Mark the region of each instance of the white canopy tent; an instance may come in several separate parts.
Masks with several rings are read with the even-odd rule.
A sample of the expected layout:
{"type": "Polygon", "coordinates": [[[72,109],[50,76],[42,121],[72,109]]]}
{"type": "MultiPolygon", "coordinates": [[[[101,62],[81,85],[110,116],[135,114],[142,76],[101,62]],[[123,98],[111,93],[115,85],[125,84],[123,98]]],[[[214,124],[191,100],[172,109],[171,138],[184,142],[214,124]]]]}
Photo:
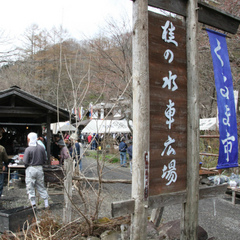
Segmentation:
{"type": "MultiPolygon", "coordinates": [[[[200,130],[206,131],[209,130],[218,130],[219,126],[218,118],[216,117],[212,118],[208,118],[200,119],[200,130]]],[[[234,90],[234,95],[235,107],[236,113],[237,111],[238,102],[238,98],[239,92],[238,91],[234,90]]]]}
{"type": "Polygon", "coordinates": [[[63,132],[76,131],[77,129],[72,125],[71,125],[69,121],[65,122],[52,123],[50,127],[53,132],[53,134],[57,134],[57,133],[62,131],[63,132]]]}
{"type": "MultiPolygon", "coordinates": [[[[82,131],[82,133],[130,133],[130,129],[129,129],[127,124],[127,120],[91,120],[87,125],[82,131]]],[[[130,125],[132,128],[132,121],[130,121],[130,125]]]]}
{"type": "MultiPolygon", "coordinates": [[[[127,124],[127,120],[91,120],[82,131],[82,133],[129,133],[130,131],[127,124]]],[[[206,131],[207,130],[218,130],[218,126],[217,119],[216,117],[214,118],[208,118],[200,119],[200,130],[206,131]]],[[[132,126],[132,121],[130,121],[130,126],[132,126]]]]}
{"type": "Polygon", "coordinates": [[[200,119],[200,127],[199,125],[200,130],[206,131],[207,130],[218,130],[218,126],[217,119],[216,117],[214,118],[208,118],[200,119]]]}

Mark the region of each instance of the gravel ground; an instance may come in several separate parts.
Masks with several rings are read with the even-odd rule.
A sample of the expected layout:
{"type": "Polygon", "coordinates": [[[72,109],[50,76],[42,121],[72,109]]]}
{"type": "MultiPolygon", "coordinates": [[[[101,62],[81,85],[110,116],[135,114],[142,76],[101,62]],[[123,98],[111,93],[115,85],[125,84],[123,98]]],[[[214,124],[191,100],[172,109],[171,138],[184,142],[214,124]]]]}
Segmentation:
{"type": "MultiPolygon", "coordinates": [[[[118,201],[126,199],[130,199],[131,193],[131,184],[123,184],[117,183],[115,184],[104,184],[102,189],[101,196],[101,205],[99,213],[99,217],[111,217],[111,202],[118,201]]],[[[19,179],[13,181],[10,185],[9,190],[7,186],[7,181],[5,181],[5,184],[2,197],[0,201],[0,209],[10,209],[25,206],[31,206],[27,196],[26,188],[24,180],[19,179]]],[[[50,184],[48,190],[49,195],[50,199],[49,200],[51,213],[59,219],[62,219],[63,213],[63,205],[64,201],[63,188],[61,184],[50,184]]],[[[104,174],[103,178],[112,179],[131,179],[131,176],[129,168],[121,168],[116,164],[109,164],[104,167],[105,174],[104,174]]],[[[84,189],[84,196],[88,205],[93,209],[96,204],[96,198],[98,187],[98,183],[93,183],[91,184],[82,184],[80,189],[84,189]]],[[[96,169],[96,165],[95,160],[88,157],[83,160],[83,165],[84,173],[86,177],[90,177],[97,178],[96,169]]],[[[73,187],[73,203],[78,207],[83,207],[83,202],[80,196],[76,187],[73,187]]],[[[39,198],[39,202],[37,205],[38,213],[41,214],[41,210],[44,209],[43,202],[41,198],[39,198]]],[[[77,209],[73,207],[72,215],[72,219],[74,220],[80,217],[77,209]]],[[[92,210],[92,214],[94,213],[92,210]]]]}
{"type": "MultiPolygon", "coordinates": [[[[215,240],[236,240],[240,239],[240,202],[239,198],[234,206],[231,202],[231,196],[226,194],[220,197],[212,199],[204,199],[199,201],[199,225],[204,228],[208,232],[208,238],[215,237],[215,240]]],[[[176,205],[174,206],[165,207],[163,216],[162,221],[166,222],[178,219],[180,219],[181,213],[181,205],[176,205]]]]}
{"type": "MultiPolygon", "coordinates": [[[[236,240],[240,239],[240,201],[238,198],[235,205],[232,204],[230,195],[225,194],[217,198],[200,200],[199,203],[199,225],[207,231],[209,238],[213,237],[217,240],[236,240]]],[[[119,184],[104,184],[102,193],[103,199],[99,214],[100,217],[111,217],[111,202],[118,201],[126,199],[130,199],[131,193],[131,184],[119,184]]],[[[25,183],[20,180],[17,180],[11,185],[9,191],[5,183],[2,199],[0,201],[0,209],[6,209],[15,208],[21,206],[29,206],[28,200],[25,187],[25,183]]],[[[61,221],[62,218],[64,198],[62,193],[62,187],[52,185],[49,189],[50,199],[50,210],[53,215],[61,221]]],[[[121,168],[114,164],[105,167],[106,175],[105,173],[104,178],[113,179],[121,178],[122,179],[131,179],[131,175],[128,168],[121,168]]],[[[176,206],[165,207],[162,219],[162,223],[178,219],[180,219],[181,211],[181,205],[174,205],[176,206]]],[[[89,205],[94,205],[95,194],[93,188],[96,192],[97,187],[96,184],[91,186],[87,184],[84,185],[87,196],[87,201],[89,205]]],[[[87,158],[83,163],[83,167],[85,167],[85,174],[89,177],[94,177],[96,168],[93,164],[91,168],[89,166],[94,160],[87,158]]],[[[73,190],[73,201],[78,207],[83,205],[83,203],[79,196],[77,190],[73,190]]],[[[79,213],[75,210],[73,210],[72,215],[73,219],[79,218],[79,213]]],[[[41,214],[42,202],[38,207],[38,214],[41,214]]]]}

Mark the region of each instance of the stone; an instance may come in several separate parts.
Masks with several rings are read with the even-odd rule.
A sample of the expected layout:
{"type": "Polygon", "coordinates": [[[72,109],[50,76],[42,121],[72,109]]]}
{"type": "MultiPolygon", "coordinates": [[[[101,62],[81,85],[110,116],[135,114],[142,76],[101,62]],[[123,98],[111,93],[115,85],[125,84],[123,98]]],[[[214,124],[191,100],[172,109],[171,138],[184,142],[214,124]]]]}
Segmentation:
{"type": "Polygon", "coordinates": [[[202,178],[200,181],[201,184],[205,184],[209,186],[212,184],[210,180],[207,178],[202,178]]]}
{"type": "Polygon", "coordinates": [[[157,229],[153,222],[148,222],[147,227],[147,239],[159,239],[159,234],[157,229]]]}
{"type": "MultiPolygon", "coordinates": [[[[164,224],[162,224],[158,227],[159,235],[159,239],[162,240],[162,239],[167,240],[176,240],[180,239],[180,220],[175,220],[164,224]]],[[[208,235],[206,231],[200,226],[198,226],[198,240],[206,240],[208,239],[208,235]]]]}
{"type": "Polygon", "coordinates": [[[104,232],[103,232],[100,237],[101,239],[102,240],[121,240],[121,236],[120,232],[112,231],[113,230],[108,230],[104,232]]]}
{"type": "Polygon", "coordinates": [[[100,238],[92,236],[90,236],[86,238],[88,239],[86,240],[102,240],[100,238]]]}
{"type": "Polygon", "coordinates": [[[77,235],[72,238],[70,239],[73,240],[87,240],[87,238],[80,235],[77,235]]]}

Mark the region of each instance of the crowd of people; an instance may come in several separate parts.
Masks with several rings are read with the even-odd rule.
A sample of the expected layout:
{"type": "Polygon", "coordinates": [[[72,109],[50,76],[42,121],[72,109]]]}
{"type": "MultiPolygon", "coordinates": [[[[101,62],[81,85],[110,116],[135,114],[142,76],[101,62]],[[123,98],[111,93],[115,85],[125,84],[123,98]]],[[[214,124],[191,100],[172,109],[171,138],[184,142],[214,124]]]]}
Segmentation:
{"type": "MultiPolygon", "coordinates": [[[[46,147],[46,140],[43,136],[39,136],[34,132],[30,132],[27,136],[26,140],[27,146],[24,151],[23,163],[26,169],[25,172],[25,180],[27,192],[30,201],[33,208],[36,204],[35,190],[37,190],[42,199],[44,200],[45,208],[49,208],[48,198],[48,194],[44,184],[44,178],[43,165],[48,163],[46,147]]],[[[82,167],[80,155],[80,148],[79,139],[77,134],[73,134],[70,136],[66,133],[63,138],[58,134],[53,136],[51,144],[51,155],[55,158],[59,160],[60,165],[64,165],[64,160],[71,156],[79,166],[79,170],[81,171],[82,167]]],[[[5,173],[7,167],[11,160],[8,156],[7,152],[4,146],[0,145],[0,197],[1,199],[3,189],[5,173]]],[[[2,137],[2,132],[0,132],[0,140],[2,137]]]]}
{"type": "MultiPolygon", "coordinates": [[[[127,167],[127,154],[128,156],[130,167],[130,171],[132,174],[132,136],[131,134],[127,134],[119,133],[121,134],[115,133],[117,134],[107,134],[108,138],[110,136],[111,141],[113,145],[118,146],[119,151],[120,155],[120,166],[123,167],[127,167]]],[[[91,150],[97,150],[97,149],[101,150],[103,146],[102,145],[104,144],[102,144],[106,135],[102,134],[88,133],[90,134],[81,134],[80,136],[80,140],[83,146],[84,146],[88,145],[91,150]]]]}
{"type": "Polygon", "coordinates": [[[129,160],[131,174],[132,172],[132,134],[102,134],[88,133],[90,134],[81,133],[79,136],[76,132],[70,135],[67,133],[61,134],[63,136],[57,134],[53,136],[51,148],[51,152],[54,157],[59,160],[60,164],[64,164],[64,160],[71,157],[79,164],[79,170],[82,171],[82,161],[83,149],[86,147],[91,150],[100,150],[109,145],[109,141],[113,145],[117,146],[119,150],[120,156],[120,167],[127,167],[127,157],[129,160]],[[103,141],[108,138],[107,143],[103,141]]]}
{"type": "MultiPolygon", "coordinates": [[[[112,145],[119,146],[123,144],[123,141],[131,146],[130,142],[132,142],[132,138],[131,134],[99,134],[91,133],[87,134],[83,133],[80,134],[74,133],[70,135],[67,132],[61,135],[59,134],[53,135],[51,146],[51,155],[55,158],[59,160],[60,164],[64,164],[64,159],[71,157],[79,164],[79,170],[82,171],[82,164],[81,160],[82,156],[84,150],[83,149],[87,147],[91,150],[99,150],[103,149],[104,145],[109,145],[110,141],[112,145]],[[107,144],[103,142],[108,138],[107,144]]],[[[120,160],[125,162],[120,164],[124,166],[126,165],[125,160],[128,157],[124,155],[128,152],[128,145],[125,152],[121,149],[120,160]]],[[[131,159],[130,154],[128,154],[130,159],[131,159]]]]}
{"type": "MultiPolygon", "coordinates": [[[[27,147],[24,152],[23,162],[26,168],[25,175],[26,188],[32,206],[35,206],[36,202],[35,192],[36,188],[45,203],[45,208],[49,208],[48,195],[44,183],[44,178],[43,165],[47,164],[46,138],[36,135],[38,133],[32,132],[27,135],[27,147]]],[[[91,150],[101,150],[103,139],[104,141],[104,134],[80,134],[74,133],[70,135],[67,133],[63,134],[59,134],[53,135],[51,143],[51,155],[58,160],[60,165],[64,165],[64,160],[70,157],[79,165],[79,171],[82,172],[82,164],[83,148],[89,146],[91,150]]],[[[120,154],[120,163],[121,167],[127,167],[127,153],[130,163],[130,170],[132,174],[132,166],[131,162],[132,158],[132,139],[131,135],[125,134],[113,134],[110,139],[118,146],[120,154]]],[[[9,159],[5,148],[0,145],[0,199],[2,194],[4,181],[4,172],[9,163],[9,159]]],[[[0,131],[0,140],[3,134],[0,131]]]]}
{"type": "Polygon", "coordinates": [[[81,133],[79,137],[80,138],[80,142],[82,143],[84,147],[87,145],[89,146],[91,150],[96,150],[100,147],[101,149],[102,145],[102,144],[105,138],[111,139],[112,144],[115,145],[119,145],[123,137],[124,138],[125,138],[128,143],[132,138],[131,134],[122,134],[124,133],[118,134],[113,133],[111,134],[106,134],[86,133],[81,133]]]}
{"type": "Polygon", "coordinates": [[[74,133],[70,135],[67,133],[65,133],[62,138],[59,134],[54,135],[53,138],[51,146],[51,151],[52,155],[55,159],[59,160],[60,165],[64,165],[64,160],[70,158],[68,157],[72,157],[76,163],[77,164],[79,165],[79,170],[82,171],[82,162],[81,157],[82,159],[81,153],[83,153],[83,147],[80,141],[80,138],[77,133],[74,133]]]}
{"type": "MultiPolygon", "coordinates": [[[[132,174],[132,135],[130,134],[99,134],[91,133],[87,134],[83,133],[79,135],[75,133],[70,136],[67,133],[63,135],[63,139],[60,139],[59,135],[54,136],[54,140],[52,146],[52,152],[54,157],[59,159],[61,165],[65,161],[63,160],[69,157],[68,153],[70,153],[70,156],[77,160],[79,164],[79,170],[82,171],[82,166],[81,157],[83,150],[83,148],[87,147],[91,150],[100,150],[103,148],[105,138],[110,139],[110,143],[118,147],[120,154],[120,167],[127,167],[127,156],[128,156],[130,167],[130,171],[132,174]],[[58,145],[61,149],[60,154],[58,152],[59,150],[58,145]]],[[[105,142],[105,147],[110,144],[105,142]]]]}

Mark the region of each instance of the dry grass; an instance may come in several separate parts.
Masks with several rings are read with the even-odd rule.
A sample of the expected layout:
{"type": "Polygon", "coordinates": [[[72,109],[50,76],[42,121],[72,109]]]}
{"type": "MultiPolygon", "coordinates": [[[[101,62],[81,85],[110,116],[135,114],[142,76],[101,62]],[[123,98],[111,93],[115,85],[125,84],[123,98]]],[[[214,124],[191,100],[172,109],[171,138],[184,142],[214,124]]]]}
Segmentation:
{"type": "MultiPolygon", "coordinates": [[[[66,225],[61,225],[57,219],[55,219],[54,215],[53,217],[49,211],[45,211],[42,215],[38,223],[34,222],[30,225],[23,232],[19,234],[13,233],[4,233],[1,237],[2,240],[33,240],[37,239],[40,240],[44,240],[48,239],[55,240],[61,239],[62,240],[77,239],[80,237],[88,237],[89,226],[84,222],[75,221],[70,223],[66,225]]],[[[119,231],[121,224],[130,225],[130,215],[125,217],[120,217],[111,219],[107,218],[103,218],[93,221],[93,232],[91,236],[99,237],[102,233],[108,230],[114,230],[119,231]]]]}

